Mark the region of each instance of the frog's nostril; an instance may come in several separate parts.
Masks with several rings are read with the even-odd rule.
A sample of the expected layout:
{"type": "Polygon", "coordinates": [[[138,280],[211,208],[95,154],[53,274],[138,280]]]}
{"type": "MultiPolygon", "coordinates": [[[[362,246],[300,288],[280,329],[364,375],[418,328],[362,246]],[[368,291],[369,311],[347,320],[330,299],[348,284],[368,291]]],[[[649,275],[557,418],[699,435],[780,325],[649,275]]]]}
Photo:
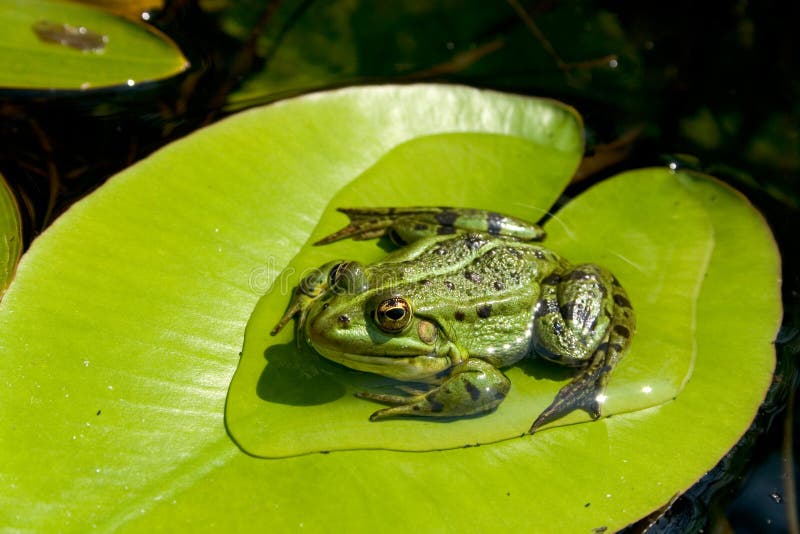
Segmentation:
{"type": "Polygon", "coordinates": [[[349,315],[345,314],[343,314],[338,316],[337,320],[339,324],[340,328],[344,328],[348,327],[350,323],[350,319],[349,315]]]}

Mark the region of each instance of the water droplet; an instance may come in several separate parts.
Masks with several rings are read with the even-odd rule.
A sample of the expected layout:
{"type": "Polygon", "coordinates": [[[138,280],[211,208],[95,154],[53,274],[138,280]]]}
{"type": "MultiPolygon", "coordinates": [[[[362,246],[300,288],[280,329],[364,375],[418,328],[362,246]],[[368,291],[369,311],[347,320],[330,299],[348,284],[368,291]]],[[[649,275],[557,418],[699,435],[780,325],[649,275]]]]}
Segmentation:
{"type": "Polygon", "coordinates": [[[610,62],[608,64],[610,68],[614,69],[618,67],[619,63],[617,59],[615,58],[612,59],[608,61],[610,62]]]}
{"type": "Polygon", "coordinates": [[[88,360],[84,360],[83,363],[84,367],[88,367],[90,363],[90,361],[88,360]]]}
{"type": "Polygon", "coordinates": [[[132,79],[128,79],[126,83],[130,87],[134,86],[136,82],[132,79]]]}
{"type": "Polygon", "coordinates": [[[644,386],[641,391],[646,394],[648,394],[652,392],[652,387],[650,386],[644,386]]]}
{"type": "Polygon", "coordinates": [[[783,498],[779,493],[775,492],[774,492],[769,495],[772,500],[777,503],[780,504],[783,502],[783,498]]]}

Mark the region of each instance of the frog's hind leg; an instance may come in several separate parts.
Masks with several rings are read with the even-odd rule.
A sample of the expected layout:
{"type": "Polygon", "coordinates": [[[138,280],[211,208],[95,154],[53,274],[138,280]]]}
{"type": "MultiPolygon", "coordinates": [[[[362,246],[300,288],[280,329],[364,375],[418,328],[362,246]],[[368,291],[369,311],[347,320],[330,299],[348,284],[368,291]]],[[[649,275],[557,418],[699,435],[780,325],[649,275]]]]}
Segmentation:
{"type": "Polygon", "coordinates": [[[561,388],[553,401],[536,419],[529,430],[531,435],[541,427],[577,409],[584,409],[594,420],[601,416],[598,398],[604,388],[607,376],[611,369],[610,365],[606,364],[606,359],[608,355],[608,341],[604,341],[595,353],[589,364],[568,384],[561,388]]]}
{"type": "Polygon", "coordinates": [[[503,373],[488,363],[475,359],[470,359],[454,369],[441,385],[427,392],[409,396],[377,394],[368,392],[358,393],[358,397],[392,405],[391,407],[376,411],[370,417],[371,422],[392,417],[405,416],[452,417],[480,414],[494,410],[505,398],[510,388],[510,382],[503,373]]]}
{"type": "Polygon", "coordinates": [[[548,359],[567,365],[582,366],[581,370],[573,380],[561,389],[552,403],[539,415],[530,428],[530,433],[576,409],[583,409],[594,419],[600,417],[600,399],[610,375],[629,344],[635,328],[635,320],[632,308],[626,293],[614,276],[604,269],[592,264],[578,265],[564,274],[550,277],[542,282],[542,299],[534,320],[534,328],[537,333],[534,343],[535,351],[548,359]]]}
{"type": "Polygon", "coordinates": [[[506,236],[525,241],[542,240],[545,232],[538,225],[490,211],[464,208],[434,207],[422,207],[390,208],[338,208],[351,220],[347,226],[315,243],[321,245],[347,238],[363,240],[387,235],[399,245],[409,244],[425,237],[472,232],[483,232],[491,235],[506,236]]]}

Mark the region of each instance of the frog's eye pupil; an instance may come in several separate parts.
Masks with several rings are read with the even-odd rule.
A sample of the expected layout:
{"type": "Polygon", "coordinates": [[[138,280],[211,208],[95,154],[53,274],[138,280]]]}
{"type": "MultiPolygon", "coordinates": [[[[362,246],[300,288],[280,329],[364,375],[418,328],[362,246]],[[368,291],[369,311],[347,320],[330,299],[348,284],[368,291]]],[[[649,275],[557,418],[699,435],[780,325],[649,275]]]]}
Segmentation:
{"type": "Polygon", "coordinates": [[[384,331],[390,333],[397,333],[401,331],[410,323],[412,315],[410,304],[404,298],[394,297],[381,302],[376,309],[374,316],[376,324],[384,331]]]}
{"type": "Polygon", "coordinates": [[[402,319],[405,314],[405,309],[398,307],[396,308],[392,308],[386,311],[386,316],[393,321],[398,321],[402,319]]]}

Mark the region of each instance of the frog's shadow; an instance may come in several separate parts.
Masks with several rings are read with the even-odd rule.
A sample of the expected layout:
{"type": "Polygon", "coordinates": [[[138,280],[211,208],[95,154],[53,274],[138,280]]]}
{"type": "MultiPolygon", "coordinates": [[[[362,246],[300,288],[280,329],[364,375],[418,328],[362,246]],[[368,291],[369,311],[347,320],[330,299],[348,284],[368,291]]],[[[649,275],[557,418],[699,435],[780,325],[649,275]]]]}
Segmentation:
{"type": "Polygon", "coordinates": [[[307,406],[323,404],[335,401],[345,395],[346,389],[343,383],[331,375],[317,356],[306,349],[300,350],[294,342],[270,345],[264,352],[264,357],[267,362],[256,384],[256,394],[263,400],[284,405],[307,406]]]}
{"type": "MultiPolygon", "coordinates": [[[[256,394],[264,401],[285,405],[304,406],[318,405],[333,402],[354,391],[370,391],[390,389],[397,385],[395,381],[367,373],[352,370],[324,359],[305,346],[299,349],[293,341],[285,344],[272,344],[264,350],[264,357],[267,362],[256,384],[256,394]]],[[[515,365],[526,375],[538,380],[562,381],[571,378],[577,371],[573,368],[565,367],[537,358],[529,357],[515,365]]]]}
{"type": "Polygon", "coordinates": [[[576,375],[579,371],[578,369],[571,367],[559,365],[555,363],[547,361],[538,356],[534,357],[528,356],[516,365],[524,374],[537,380],[562,381],[570,379],[576,375]]]}
{"type": "Polygon", "coordinates": [[[392,387],[397,382],[384,377],[350,369],[336,363],[326,360],[305,345],[299,347],[293,342],[270,345],[263,353],[266,363],[256,384],[256,394],[263,400],[274,403],[299,406],[319,405],[332,402],[357,391],[373,391],[392,387]]]}

